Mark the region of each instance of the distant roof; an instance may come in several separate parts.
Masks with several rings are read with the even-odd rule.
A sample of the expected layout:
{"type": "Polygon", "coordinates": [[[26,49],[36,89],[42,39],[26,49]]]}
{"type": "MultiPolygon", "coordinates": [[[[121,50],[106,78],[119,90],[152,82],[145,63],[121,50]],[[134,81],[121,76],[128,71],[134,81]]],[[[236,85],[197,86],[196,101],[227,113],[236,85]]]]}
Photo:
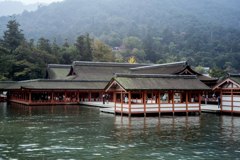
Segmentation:
{"type": "Polygon", "coordinates": [[[202,81],[217,81],[217,79],[215,78],[208,77],[197,72],[191,68],[187,61],[182,61],[178,62],[168,63],[161,64],[157,64],[146,66],[138,67],[129,69],[131,70],[131,73],[138,74],[164,74],[181,75],[197,75],[198,78],[202,81]]]}
{"type": "Polygon", "coordinates": [[[180,62],[168,63],[160,64],[156,64],[145,66],[138,67],[132,68],[130,69],[132,73],[136,73],[136,74],[140,73],[147,74],[175,74],[181,71],[187,66],[187,62],[186,61],[182,61],[180,62]]]}
{"type": "Polygon", "coordinates": [[[200,81],[196,76],[192,75],[177,75],[157,74],[116,74],[116,75],[108,84],[105,88],[106,90],[114,81],[126,90],[210,90],[210,88],[200,81]]]}
{"type": "Polygon", "coordinates": [[[231,73],[228,74],[224,77],[219,80],[217,84],[213,87],[213,90],[223,87],[221,86],[226,83],[231,82],[240,87],[240,74],[229,74],[231,73]]]}
{"type": "Polygon", "coordinates": [[[239,84],[240,84],[240,74],[230,74],[232,73],[228,74],[228,78],[229,78],[235,82],[239,84]]]}
{"type": "Polygon", "coordinates": [[[37,89],[41,90],[48,89],[61,90],[65,89],[70,90],[74,90],[78,89],[85,90],[103,90],[107,83],[102,81],[81,81],[63,80],[51,80],[41,79],[37,79],[35,80],[21,81],[13,83],[14,84],[10,85],[4,89],[19,89],[23,88],[30,89],[37,89]]]}
{"type": "Polygon", "coordinates": [[[4,90],[10,86],[16,83],[17,82],[11,81],[0,81],[0,90],[4,90]]]}
{"type": "Polygon", "coordinates": [[[111,80],[115,73],[128,73],[131,71],[128,69],[142,66],[146,66],[148,64],[133,64],[125,63],[107,62],[97,62],[79,61],[74,61],[73,64],[71,73],[75,75],[73,78],[73,79],[78,80],[102,80],[107,82],[111,80]]]}
{"type": "Polygon", "coordinates": [[[66,79],[66,78],[70,71],[71,67],[71,65],[55,64],[48,64],[47,70],[46,79],[66,79]]]}

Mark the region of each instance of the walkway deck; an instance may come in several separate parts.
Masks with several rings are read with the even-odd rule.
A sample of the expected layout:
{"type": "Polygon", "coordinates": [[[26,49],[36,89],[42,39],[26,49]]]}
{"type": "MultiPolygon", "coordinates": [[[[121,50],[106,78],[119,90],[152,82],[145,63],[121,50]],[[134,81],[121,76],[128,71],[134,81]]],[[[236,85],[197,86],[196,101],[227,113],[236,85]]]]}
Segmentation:
{"type": "Polygon", "coordinates": [[[114,103],[112,102],[107,103],[103,104],[103,102],[81,102],[79,103],[85,105],[90,106],[104,108],[114,108],[114,103]]]}
{"type": "Polygon", "coordinates": [[[202,104],[201,107],[202,112],[211,113],[220,113],[220,108],[218,108],[218,105],[208,104],[202,104]]]}
{"type": "Polygon", "coordinates": [[[114,103],[112,102],[107,103],[103,104],[102,102],[80,102],[80,104],[86,105],[90,106],[99,107],[101,112],[113,114],[115,114],[114,109],[114,103]]]}
{"type": "MultiPolygon", "coordinates": [[[[112,102],[107,103],[103,104],[102,102],[81,102],[80,104],[91,106],[98,107],[100,107],[100,111],[105,113],[109,113],[114,114],[114,103],[112,102]]],[[[209,113],[220,113],[220,108],[219,110],[218,105],[206,104],[202,104],[201,107],[202,112],[209,113]]]]}

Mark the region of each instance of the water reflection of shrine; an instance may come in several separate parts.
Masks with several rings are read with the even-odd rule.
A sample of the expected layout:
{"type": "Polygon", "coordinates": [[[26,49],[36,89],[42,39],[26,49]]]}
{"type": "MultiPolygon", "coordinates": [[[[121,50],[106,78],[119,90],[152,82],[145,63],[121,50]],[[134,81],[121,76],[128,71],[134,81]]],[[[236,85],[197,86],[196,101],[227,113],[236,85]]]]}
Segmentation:
{"type": "Polygon", "coordinates": [[[232,143],[229,141],[236,142],[240,142],[240,136],[239,138],[240,128],[240,123],[239,119],[240,117],[226,116],[222,116],[220,117],[221,121],[220,131],[222,138],[220,139],[225,140],[227,140],[229,144],[230,143],[232,143]]]}
{"type": "Polygon", "coordinates": [[[183,140],[186,139],[192,139],[198,137],[197,133],[192,131],[200,128],[200,117],[198,116],[179,116],[171,117],[173,116],[166,117],[168,116],[160,117],[129,117],[115,116],[115,122],[114,120],[116,134],[118,135],[117,137],[125,139],[133,139],[141,137],[142,138],[151,138],[147,136],[149,135],[153,135],[157,136],[154,138],[163,139],[169,139],[169,140],[180,136],[183,140]],[[149,132],[151,132],[156,132],[153,134],[149,132]]]}
{"type": "Polygon", "coordinates": [[[16,103],[10,103],[11,107],[8,107],[7,110],[9,113],[19,115],[24,115],[28,116],[37,115],[54,114],[72,114],[76,115],[80,113],[80,106],[78,105],[55,105],[37,106],[32,106],[16,103]]]}

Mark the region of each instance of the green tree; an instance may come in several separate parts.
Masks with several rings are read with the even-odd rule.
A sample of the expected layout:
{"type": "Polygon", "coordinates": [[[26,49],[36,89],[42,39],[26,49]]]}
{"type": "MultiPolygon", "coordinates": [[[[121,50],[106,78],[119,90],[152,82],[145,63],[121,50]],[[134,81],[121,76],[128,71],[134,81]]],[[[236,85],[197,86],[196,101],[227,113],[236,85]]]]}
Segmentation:
{"type": "Polygon", "coordinates": [[[114,61],[115,61],[114,55],[111,48],[102,42],[98,40],[96,40],[94,41],[93,50],[93,60],[96,61],[106,61],[104,62],[111,61],[109,62],[114,61]]]}
{"type": "Polygon", "coordinates": [[[7,28],[8,29],[4,32],[3,39],[3,44],[5,47],[6,48],[10,50],[10,54],[11,53],[24,41],[25,41],[24,34],[23,35],[22,30],[19,29],[20,25],[15,19],[8,21],[7,28]]]}
{"type": "Polygon", "coordinates": [[[52,48],[49,40],[42,37],[38,40],[37,44],[37,48],[40,50],[45,51],[49,53],[53,52],[52,51],[52,48]]]}
{"type": "Polygon", "coordinates": [[[128,37],[123,39],[123,44],[125,48],[131,50],[135,48],[140,49],[142,49],[143,45],[142,46],[142,41],[137,37],[128,37]]]}
{"type": "Polygon", "coordinates": [[[146,55],[144,51],[145,50],[134,48],[131,52],[131,58],[132,56],[135,57],[136,61],[140,62],[144,62],[145,60],[146,55]]]}
{"type": "Polygon", "coordinates": [[[80,60],[78,53],[78,52],[75,46],[71,45],[73,46],[68,46],[68,47],[64,45],[65,46],[62,46],[59,53],[60,55],[60,63],[63,64],[70,64],[74,61],[80,60]]]}
{"type": "Polygon", "coordinates": [[[212,77],[219,78],[224,76],[225,74],[226,76],[226,72],[223,70],[215,66],[216,67],[212,68],[209,72],[209,75],[212,77]]]}
{"type": "Polygon", "coordinates": [[[77,39],[76,43],[75,44],[76,47],[79,55],[80,55],[80,60],[85,61],[92,61],[93,59],[93,50],[92,45],[93,41],[92,37],[91,39],[88,33],[87,34],[79,36],[77,39]]]}
{"type": "Polygon", "coordinates": [[[195,67],[195,71],[201,74],[205,74],[205,70],[204,67],[203,67],[199,65],[200,66],[195,67]]]}
{"type": "Polygon", "coordinates": [[[0,67],[1,65],[0,70],[0,80],[5,80],[9,79],[9,68],[11,68],[13,63],[13,55],[8,53],[10,52],[6,49],[0,46],[0,67]]]}
{"type": "Polygon", "coordinates": [[[42,63],[42,59],[40,57],[37,53],[36,49],[31,46],[33,44],[29,43],[25,42],[26,43],[22,43],[18,48],[16,48],[14,52],[13,63],[12,67],[9,70],[9,75],[10,73],[9,79],[16,80],[16,81],[23,80],[34,79],[43,77],[43,72],[40,71],[44,69],[44,68],[40,66],[39,67],[39,63],[42,63]]]}
{"type": "Polygon", "coordinates": [[[57,56],[60,49],[60,48],[57,43],[55,38],[51,45],[51,49],[52,53],[53,54],[57,56]]]}

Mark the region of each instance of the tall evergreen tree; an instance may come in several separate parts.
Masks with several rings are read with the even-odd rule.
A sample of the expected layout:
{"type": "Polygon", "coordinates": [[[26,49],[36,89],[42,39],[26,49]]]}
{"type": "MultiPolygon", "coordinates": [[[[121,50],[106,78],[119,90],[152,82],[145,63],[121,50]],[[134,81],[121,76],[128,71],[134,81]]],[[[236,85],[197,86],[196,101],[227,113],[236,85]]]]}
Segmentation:
{"type": "Polygon", "coordinates": [[[8,49],[9,49],[11,53],[24,41],[25,41],[24,34],[23,34],[21,29],[19,29],[20,25],[15,19],[11,20],[10,20],[7,25],[7,29],[4,33],[3,38],[3,46],[8,49]]]}
{"type": "Polygon", "coordinates": [[[77,49],[80,56],[80,60],[85,61],[92,61],[93,59],[93,49],[92,47],[93,39],[91,39],[88,33],[86,35],[82,35],[78,37],[76,42],[75,45],[77,49]]]}
{"type": "Polygon", "coordinates": [[[40,50],[48,52],[46,53],[51,53],[52,51],[51,45],[49,40],[42,37],[38,40],[37,44],[37,48],[40,50]]]}

